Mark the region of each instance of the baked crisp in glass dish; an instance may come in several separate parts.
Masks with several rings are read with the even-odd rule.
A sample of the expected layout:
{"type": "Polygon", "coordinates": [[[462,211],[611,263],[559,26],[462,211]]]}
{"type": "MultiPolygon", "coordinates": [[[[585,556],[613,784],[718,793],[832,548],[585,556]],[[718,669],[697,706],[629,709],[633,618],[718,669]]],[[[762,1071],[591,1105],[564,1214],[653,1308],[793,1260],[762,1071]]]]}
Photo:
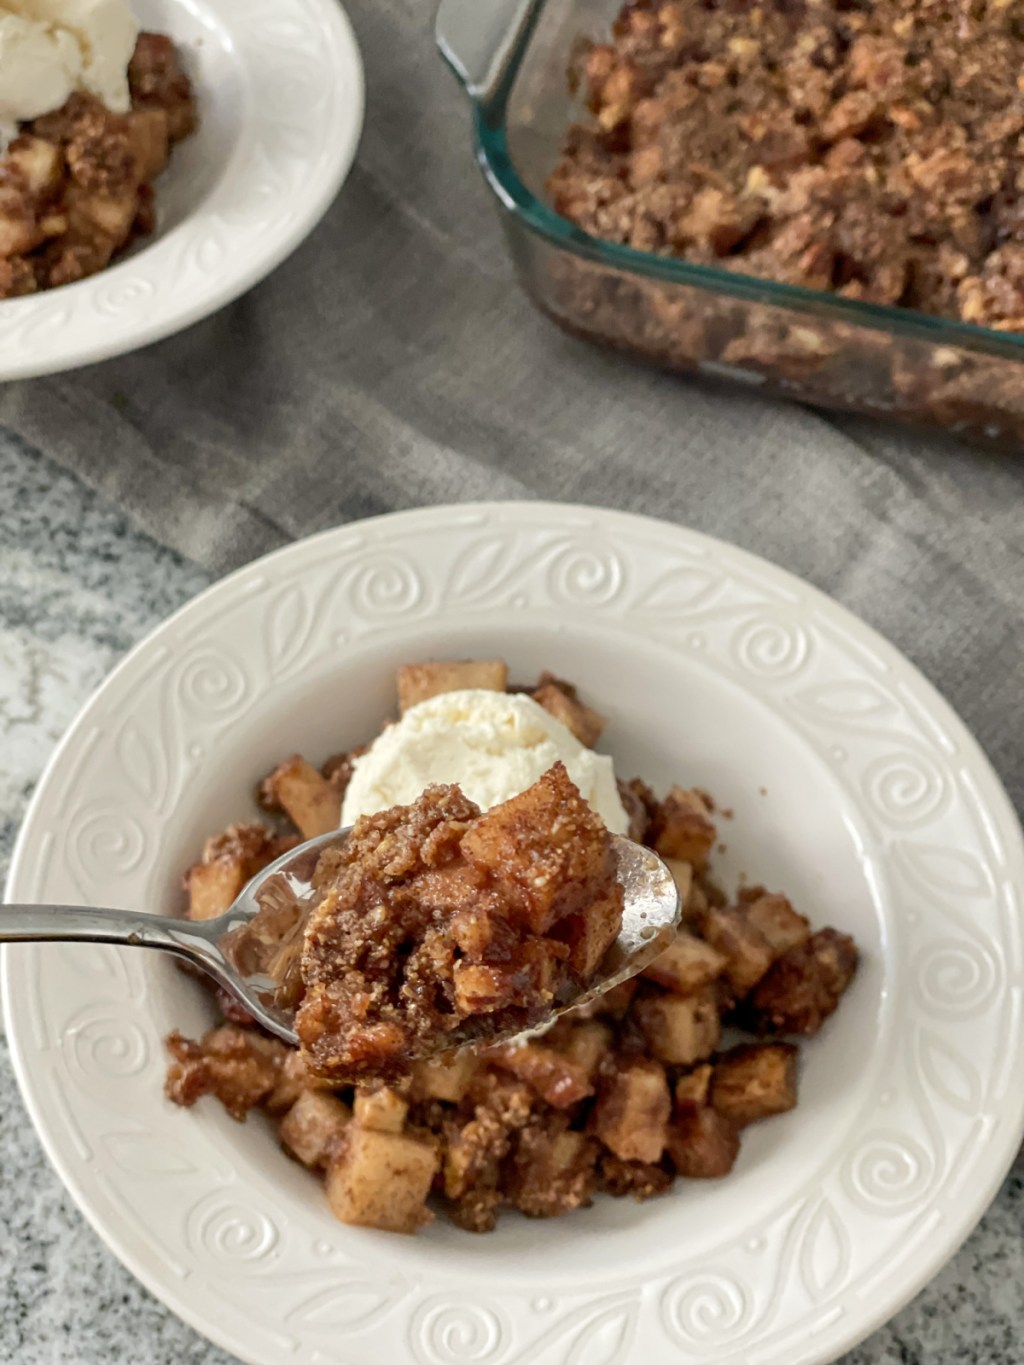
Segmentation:
{"type": "Polygon", "coordinates": [[[802,402],[928,424],[1017,451],[1024,440],[1024,279],[1019,162],[1022,33],[1020,4],[997,0],[958,4],[937,0],[631,0],[537,0],[528,7],[509,5],[504,25],[488,7],[440,0],[439,39],[443,53],[471,98],[476,156],[494,195],[517,274],[534,303],[569,333],[675,371],[729,378],[802,402]]]}
{"type": "MultiPolygon", "coordinates": [[[[467,1231],[490,1231],[503,1208],[547,1218],[589,1205],[598,1193],[645,1198],[665,1192],[679,1179],[720,1178],[733,1168],[746,1126],[796,1107],[799,1057],[795,1038],[815,1034],[837,1007],[857,968],[857,949],[851,937],[829,928],[815,931],[784,895],[748,885],[729,898],[714,879],[712,858],[717,836],[715,804],[705,791],[677,786],[660,800],[641,779],[618,783],[630,837],[655,849],[670,864],[684,904],[682,925],[668,950],[637,977],[561,1018],[541,1036],[522,1043],[460,1049],[445,1057],[396,1065],[389,1083],[348,1084],[324,1079],[316,1049],[297,1051],[261,1033],[237,1008],[221,1000],[223,1019],[198,1042],[171,1034],[167,1094],[181,1105],[215,1094],[237,1119],[258,1108],[274,1118],[284,1150],[324,1179],[329,1206],[343,1222],[410,1233],[432,1220],[431,1200],[467,1231]]],[[[201,860],[185,875],[191,916],[204,919],[223,912],[248,878],[289,845],[338,826],[343,797],[362,749],[328,759],[320,770],[298,756],[286,760],[260,787],[262,801],[279,826],[238,825],[208,841],[201,860]]],[[[378,840],[414,826],[413,871],[423,875],[426,824],[449,839],[452,823],[486,832],[489,818],[451,788],[429,792],[416,809],[372,815],[356,826],[357,849],[324,867],[325,915],[367,906],[346,877],[378,840]]],[[[604,722],[573,686],[546,674],[534,688],[510,688],[503,665],[482,685],[530,695],[584,744],[596,744],[604,722]]],[[[454,692],[467,685],[467,664],[414,665],[399,672],[403,710],[449,686],[454,692]]],[[[482,839],[478,850],[489,877],[515,877],[523,840],[517,835],[502,853],[501,838],[482,839]]],[[[474,942],[476,889],[438,892],[447,930],[458,923],[474,942]]],[[[567,802],[592,841],[601,822],[574,807],[572,793],[557,769],[538,785],[542,798],[567,802]]],[[[386,943],[380,972],[386,996],[410,977],[396,971],[386,943]]],[[[284,920],[276,947],[297,953],[297,935],[319,931],[284,920]]],[[[581,910],[578,903],[565,916],[542,916],[541,942],[581,910]]],[[[443,935],[444,969],[431,979],[452,984],[451,937],[443,935]]],[[[598,900],[608,889],[599,868],[588,890],[598,900]]],[[[577,935],[567,933],[569,955],[582,950],[577,935]]],[[[490,829],[497,834],[504,820],[498,805],[490,829]]],[[[319,1016],[315,979],[308,1009],[319,1016]]],[[[296,986],[301,1018],[307,981],[296,986]]],[[[545,827],[534,811],[531,839],[545,827]]],[[[403,1036],[390,1058],[396,1061],[409,1040],[403,1036]]],[[[428,1035],[439,1025],[434,1015],[423,1021],[428,1035]]],[[[453,865],[464,858],[461,832],[453,865]]]]}
{"type": "Polygon", "coordinates": [[[869,5],[830,0],[814,5],[708,3],[704,0],[627,0],[605,42],[584,43],[576,54],[570,81],[585,97],[586,115],[571,125],[549,186],[556,211],[598,238],[644,250],[877,304],[898,305],[999,330],[1024,332],[1024,189],[1017,173],[1024,118],[1017,89],[1024,60],[1024,26],[1018,6],[997,0],[954,6],[932,0],[875,0],[869,5]]]}

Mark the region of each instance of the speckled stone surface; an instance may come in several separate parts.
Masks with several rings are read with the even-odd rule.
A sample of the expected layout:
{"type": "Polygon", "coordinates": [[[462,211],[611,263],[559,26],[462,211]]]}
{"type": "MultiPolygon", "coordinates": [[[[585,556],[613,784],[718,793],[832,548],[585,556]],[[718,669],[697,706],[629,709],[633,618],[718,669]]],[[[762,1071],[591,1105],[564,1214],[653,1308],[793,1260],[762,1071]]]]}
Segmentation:
{"type": "MultiPolygon", "coordinates": [[[[4,489],[0,562],[0,859],[5,869],[28,797],[55,742],[82,702],[124,651],[209,581],[202,571],[133,530],[117,510],[37,453],[0,432],[0,489],[4,489]]],[[[0,1039],[0,1364],[5,1365],[226,1365],[230,1359],[175,1319],[133,1280],[86,1225],[49,1167],[22,1107],[4,1043],[0,1039]]],[[[1024,1173],[1018,1165],[973,1236],[945,1270],[912,1304],[847,1358],[844,1365],[1015,1365],[1024,1360],[1024,1173]]]]}

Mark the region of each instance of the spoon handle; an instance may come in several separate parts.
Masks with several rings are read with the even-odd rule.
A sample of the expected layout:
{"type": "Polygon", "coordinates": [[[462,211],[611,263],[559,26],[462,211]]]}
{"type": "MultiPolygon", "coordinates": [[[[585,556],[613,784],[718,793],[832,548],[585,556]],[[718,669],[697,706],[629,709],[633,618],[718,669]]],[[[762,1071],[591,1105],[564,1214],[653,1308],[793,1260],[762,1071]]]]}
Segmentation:
{"type": "Polygon", "coordinates": [[[291,1016],[275,1006],[272,997],[274,983],[261,977],[242,977],[224,953],[222,943],[233,931],[246,924],[252,916],[232,910],[214,920],[192,921],[114,909],[51,905],[0,905],[0,945],[33,942],[84,942],[164,950],[193,963],[227,991],[265,1028],[293,1046],[297,1044],[291,1016]]]}
{"type": "Polygon", "coordinates": [[[195,960],[205,959],[208,939],[201,925],[187,921],[123,910],[76,906],[44,905],[0,905],[0,944],[24,942],[86,942],[158,948],[195,960]]]}

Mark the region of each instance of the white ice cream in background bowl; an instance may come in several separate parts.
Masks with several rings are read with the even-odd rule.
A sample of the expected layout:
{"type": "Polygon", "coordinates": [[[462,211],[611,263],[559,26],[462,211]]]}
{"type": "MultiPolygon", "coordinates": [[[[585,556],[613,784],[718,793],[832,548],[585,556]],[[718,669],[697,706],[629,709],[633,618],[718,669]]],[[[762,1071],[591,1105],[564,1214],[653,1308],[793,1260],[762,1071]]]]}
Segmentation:
{"type": "Polygon", "coordinates": [[[116,113],[126,113],[131,106],[127,72],[140,27],[126,0],[0,0],[0,148],[16,134],[18,125],[59,109],[76,90],[91,94],[116,113]]]}
{"type": "Polygon", "coordinates": [[[458,784],[467,797],[486,811],[527,789],[560,760],[575,785],[613,833],[624,834],[629,821],[619,796],[611,758],[584,747],[568,728],[527,695],[474,689],[440,694],[415,705],[377,738],[368,751],[357,760],[342,804],[341,825],[352,825],[359,816],[414,802],[431,784],[458,784]]]}

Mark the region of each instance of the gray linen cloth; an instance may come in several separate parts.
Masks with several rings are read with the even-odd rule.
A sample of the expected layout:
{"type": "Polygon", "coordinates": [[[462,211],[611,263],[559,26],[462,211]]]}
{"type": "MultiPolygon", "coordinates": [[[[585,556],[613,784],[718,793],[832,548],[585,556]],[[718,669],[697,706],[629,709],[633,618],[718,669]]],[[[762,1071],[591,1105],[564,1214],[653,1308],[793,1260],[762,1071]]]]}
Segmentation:
{"type": "MultiPolygon", "coordinates": [[[[472,499],[534,497],[580,501],[650,513],[732,540],[791,569],[832,594],[892,639],[943,691],[984,744],[1020,809],[1024,801],[1019,604],[1024,598],[1021,463],[854,418],[831,418],[742,392],[647,371],[564,336],[532,309],[514,282],[491,200],[473,164],[464,101],[433,50],[431,0],[348,0],[367,64],[369,104],[365,136],[351,180],[317,232],[274,276],[224,312],[160,346],[75,374],[0,389],[0,419],[15,465],[29,457],[62,466],[61,509],[81,495],[93,516],[114,518],[99,544],[132,545],[131,565],[191,582],[199,569],[214,576],[301,535],[351,519],[404,507],[472,499]],[[158,544],[123,529],[120,512],[158,544]]],[[[1013,1347],[992,1342],[988,1322],[1009,1342],[1024,1318],[1020,1241],[998,1227],[1019,1227],[1021,1180],[1010,1181],[984,1229],[929,1295],[854,1357],[867,1365],[943,1357],[941,1324],[957,1316],[959,1358],[1010,1363],[1013,1347]],[[992,1287],[962,1314],[962,1285],[983,1270],[1017,1291],[992,1287]],[[1000,1278],[995,1262],[1014,1261],[1000,1278]]],[[[173,1329],[157,1309],[144,1308],[146,1359],[175,1359],[187,1339],[188,1359],[221,1360],[187,1334],[162,1352],[173,1329]]],[[[116,1332],[118,1347],[58,1347],[47,1361],[127,1359],[137,1343],[134,1319],[116,1332]]],[[[27,1172],[32,1162],[18,1118],[0,1158],[27,1172]]],[[[30,1224],[31,1197],[10,1191],[9,1226],[30,1224]]],[[[104,1259],[102,1273],[113,1294],[142,1295],[104,1259]]],[[[62,573],[91,572],[94,559],[61,549],[62,573]]],[[[93,1256],[91,1238],[72,1218],[65,1232],[93,1256]]],[[[17,519],[0,508],[0,553],[17,519]]],[[[64,547],[80,534],[72,518],[62,529],[64,547]]],[[[54,1300],[53,1313],[67,1332],[67,1315],[54,1300]]]]}

